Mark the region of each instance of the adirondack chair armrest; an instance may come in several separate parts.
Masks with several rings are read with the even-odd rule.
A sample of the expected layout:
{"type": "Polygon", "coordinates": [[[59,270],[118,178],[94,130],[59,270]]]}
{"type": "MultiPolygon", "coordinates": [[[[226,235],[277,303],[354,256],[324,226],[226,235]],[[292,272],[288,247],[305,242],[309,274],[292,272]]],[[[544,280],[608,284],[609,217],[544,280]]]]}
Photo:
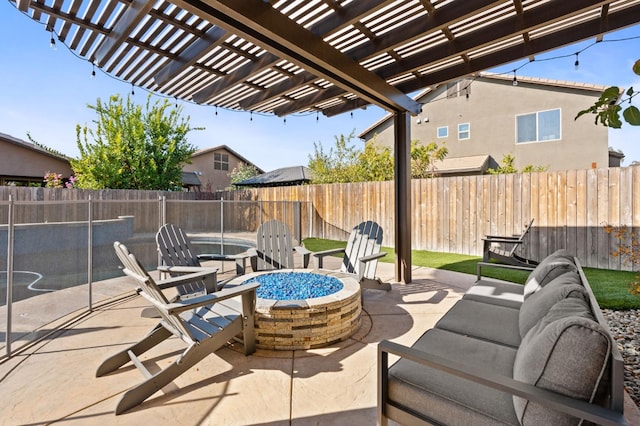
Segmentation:
{"type": "Polygon", "coordinates": [[[315,268],[319,269],[323,267],[323,260],[325,256],[333,255],[341,253],[345,253],[346,248],[336,248],[334,249],[330,249],[317,252],[313,252],[312,254],[314,258],[315,268]]]}
{"type": "Polygon", "coordinates": [[[486,262],[477,262],[477,280],[480,280],[482,276],[482,268],[493,268],[504,269],[517,270],[531,272],[536,266],[524,266],[504,264],[500,263],[486,262]]]}
{"type": "Polygon", "coordinates": [[[184,300],[179,300],[164,306],[165,309],[168,314],[173,315],[199,307],[215,303],[238,296],[244,295],[251,292],[255,292],[260,284],[256,282],[252,282],[221,290],[215,293],[205,295],[184,300]]]}
{"type": "Polygon", "coordinates": [[[607,408],[576,399],[501,375],[493,373],[489,373],[484,369],[455,362],[433,354],[385,340],[378,344],[378,387],[379,409],[384,409],[384,405],[388,403],[387,398],[388,368],[389,354],[398,356],[428,367],[513,395],[521,397],[558,411],[602,425],[616,425],[627,424],[622,414],[607,408]]]}
{"type": "Polygon", "coordinates": [[[218,268],[210,268],[199,266],[173,266],[161,265],[156,268],[160,272],[170,273],[177,274],[188,274],[200,272],[204,270],[211,271],[218,271],[218,268]]]}
{"type": "Polygon", "coordinates": [[[175,287],[181,285],[200,280],[204,280],[206,282],[210,279],[215,285],[217,278],[217,268],[201,268],[199,272],[190,273],[183,275],[162,280],[156,283],[160,289],[166,289],[175,287]]]}
{"type": "Polygon", "coordinates": [[[483,238],[484,245],[485,247],[490,244],[493,243],[509,244],[514,245],[521,244],[525,241],[524,240],[519,238],[515,239],[501,237],[497,237],[495,238],[483,238]]]}
{"type": "Polygon", "coordinates": [[[309,262],[311,254],[313,254],[314,253],[302,246],[295,246],[293,249],[295,253],[297,253],[302,256],[303,260],[303,267],[307,269],[309,262]]]}
{"type": "MultiPolygon", "coordinates": [[[[371,261],[379,259],[385,256],[386,256],[387,252],[377,252],[379,253],[375,253],[365,256],[364,256],[358,259],[359,265],[358,276],[359,274],[359,280],[362,280],[364,277],[364,273],[366,269],[366,264],[371,261]]],[[[367,277],[370,278],[374,278],[372,277],[367,277]]]]}
{"type": "Polygon", "coordinates": [[[485,239],[513,239],[517,240],[522,238],[521,237],[520,235],[507,236],[499,235],[487,235],[486,234],[485,239]]]}

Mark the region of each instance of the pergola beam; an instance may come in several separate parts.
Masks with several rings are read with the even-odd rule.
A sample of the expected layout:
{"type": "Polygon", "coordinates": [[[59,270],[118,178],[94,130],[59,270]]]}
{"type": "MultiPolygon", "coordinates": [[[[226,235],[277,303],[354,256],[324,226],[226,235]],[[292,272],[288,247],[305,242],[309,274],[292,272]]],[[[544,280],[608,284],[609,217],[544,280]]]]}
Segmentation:
{"type": "Polygon", "coordinates": [[[305,29],[300,27],[293,21],[272,8],[269,4],[261,2],[239,2],[232,0],[210,0],[205,3],[200,0],[177,0],[176,3],[195,12],[199,11],[205,14],[207,18],[231,30],[235,33],[277,55],[301,66],[316,75],[341,86],[345,91],[353,93],[387,110],[405,110],[415,114],[419,113],[420,105],[408,96],[397,89],[347,56],[340,53],[317,36],[305,29]]]}
{"type": "MultiPolygon", "coordinates": [[[[602,5],[606,1],[598,0],[572,0],[572,2],[550,3],[544,4],[524,15],[506,19],[486,28],[481,31],[459,37],[449,42],[440,44],[417,55],[395,62],[388,66],[377,70],[377,74],[386,80],[411,72],[415,72],[441,62],[465,55],[499,41],[506,40],[515,36],[535,30],[547,22],[555,22],[575,11],[577,3],[580,11],[585,10],[596,5],[602,5]],[[425,64],[424,58],[429,58],[425,64]]],[[[412,39],[417,38],[426,34],[419,31],[424,23],[414,24],[391,33],[378,41],[375,46],[386,50],[397,46],[403,35],[412,39]]],[[[294,105],[289,106],[289,111],[298,111],[306,109],[320,102],[326,101],[331,98],[316,97],[312,100],[303,97],[294,105]]],[[[358,61],[367,56],[373,56],[381,54],[381,50],[372,50],[373,43],[362,48],[354,50],[352,54],[358,61]]],[[[426,25],[431,32],[434,28],[445,28],[454,22],[433,22],[426,25]]],[[[478,6],[488,7],[492,5],[485,0],[474,0],[478,6]]],[[[516,58],[498,59],[493,66],[523,57],[519,56],[516,58]]],[[[465,9],[456,8],[457,12],[466,16],[470,13],[465,2],[465,9]]],[[[447,9],[446,16],[456,16],[456,11],[447,9]]],[[[464,68],[465,64],[454,66],[455,69],[464,68]]],[[[456,73],[456,78],[469,73],[456,73]]],[[[407,94],[411,91],[402,90],[407,94]]],[[[465,58],[464,63],[470,62],[465,58]]]]}
{"type": "Polygon", "coordinates": [[[154,81],[158,86],[162,86],[174,78],[189,67],[194,65],[199,59],[223,43],[223,37],[228,34],[224,29],[214,26],[207,31],[204,36],[200,37],[193,43],[186,48],[179,56],[176,60],[174,60],[160,70],[154,77],[154,81]]]}
{"type": "Polygon", "coordinates": [[[621,11],[612,13],[550,34],[542,37],[507,48],[492,54],[483,56],[464,64],[460,64],[427,74],[417,79],[397,85],[401,90],[411,92],[443,82],[455,80],[463,76],[488,69],[523,58],[550,50],[558,45],[558,39],[566,40],[567,44],[598,36],[603,33],[616,30],[636,23],[640,12],[640,4],[621,11]]]}
{"type": "Polygon", "coordinates": [[[102,68],[120,47],[120,45],[128,39],[139,23],[148,13],[152,8],[155,2],[144,0],[133,0],[122,16],[118,20],[108,36],[102,42],[95,55],[96,64],[102,68]]]}

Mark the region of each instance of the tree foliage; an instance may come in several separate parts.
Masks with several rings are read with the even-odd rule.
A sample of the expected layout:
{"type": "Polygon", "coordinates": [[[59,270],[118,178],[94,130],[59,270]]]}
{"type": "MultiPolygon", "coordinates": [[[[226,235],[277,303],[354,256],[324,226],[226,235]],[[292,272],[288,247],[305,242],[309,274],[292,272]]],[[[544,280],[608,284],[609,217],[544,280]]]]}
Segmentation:
{"type": "Polygon", "coordinates": [[[437,174],[436,163],[438,161],[442,161],[448,153],[448,150],[445,146],[439,147],[434,141],[426,145],[422,145],[416,140],[412,140],[411,145],[411,177],[416,179],[433,177],[437,174]]]}
{"type": "MultiPolygon", "coordinates": [[[[640,110],[634,105],[629,105],[623,111],[623,105],[627,102],[631,104],[631,100],[640,92],[636,91],[631,87],[624,93],[627,97],[624,99],[620,88],[615,85],[606,89],[592,106],[579,112],[575,118],[576,120],[584,114],[595,114],[595,125],[599,123],[605,126],[613,128],[620,128],[623,123],[619,113],[622,111],[622,118],[631,125],[637,126],[640,125],[640,110]]],[[[636,75],[640,75],[640,60],[637,60],[633,66],[633,71],[636,75]]]]}
{"type": "Polygon", "coordinates": [[[71,160],[71,164],[76,176],[76,186],[80,188],[95,189],[106,189],[177,190],[181,188],[181,178],[182,164],[187,162],[195,149],[187,140],[188,132],[202,128],[190,128],[189,117],[181,117],[182,107],[175,107],[167,100],[151,102],[151,96],[147,100],[145,107],[135,104],[129,96],[125,101],[117,95],[113,95],[105,103],[98,98],[95,105],[87,105],[97,113],[97,119],[93,120],[95,130],[85,126],[76,125],[77,143],[80,153],[80,159],[71,160]]]}
{"type": "MultiPolygon", "coordinates": [[[[314,173],[314,183],[318,184],[392,180],[394,176],[394,160],[391,148],[378,146],[376,138],[366,143],[363,150],[358,149],[351,141],[355,137],[353,131],[349,136],[341,135],[335,138],[335,146],[326,151],[320,143],[314,143],[314,153],[309,156],[309,162],[308,166],[314,173]]],[[[434,165],[435,160],[442,160],[447,154],[447,149],[434,143],[423,146],[417,141],[411,141],[411,163],[412,178],[432,177],[436,171],[434,165]]]]}
{"type": "Polygon", "coordinates": [[[241,163],[237,167],[232,170],[229,174],[231,185],[230,190],[239,189],[235,185],[235,183],[248,179],[255,176],[259,175],[259,172],[255,165],[251,164],[241,163]]]}
{"type": "MultiPolygon", "coordinates": [[[[509,153],[504,155],[500,165],[496,169],[490,168],[487,170],[489,174],[507,174],[518,173],[518,170],[515,166],[515,156],[509,153]]],[[[522,173],[538,172],[547,170],[549,166],[536,166],[529,164],[522,169],[522,173]]]]}

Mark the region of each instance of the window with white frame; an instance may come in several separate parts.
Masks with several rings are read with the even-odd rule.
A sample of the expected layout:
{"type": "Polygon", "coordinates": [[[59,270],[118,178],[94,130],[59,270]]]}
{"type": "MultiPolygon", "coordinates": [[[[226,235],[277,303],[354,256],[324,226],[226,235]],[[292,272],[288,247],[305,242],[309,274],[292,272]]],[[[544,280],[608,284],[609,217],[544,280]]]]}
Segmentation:
{"type": "Polygon", "coordinates": [[[448,136],[448,126],[437,127],[437,138],[447,138],[448,136]]]}
{"type": "Polygon", "coordinates": [[[462,123],[458,124],[458,140],[465,140],[470,139],[470,123],[462,123]]]}
{"type": "Polygon", "coordinates": [[[214,170],[221,170],[228,171],[229,169],[229,158],[228,154],[214,153],[214,170]]]}
{"type": "Polygon", "coordinates": [[[526,114],[516,115],[516,143],[541,142],[546,141],[561,140],[561,109],[553,109],[551,110],[542,111],[526,114]]]}

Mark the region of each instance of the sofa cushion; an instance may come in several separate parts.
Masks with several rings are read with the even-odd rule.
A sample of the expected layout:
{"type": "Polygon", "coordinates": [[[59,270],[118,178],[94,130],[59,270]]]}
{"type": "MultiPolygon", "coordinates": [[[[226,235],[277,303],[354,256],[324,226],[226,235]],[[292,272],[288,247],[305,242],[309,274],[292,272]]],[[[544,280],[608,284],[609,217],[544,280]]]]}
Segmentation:
{"type": "MultiPolygon", "coordinates": [[[[543,319],[530,330],[523,339],[517,353],[514,364],[513,377],[518,380],[571,397],[591,402],[605,373],[612,348],[612,341],[606,330],[594,320],[588,302],[580,298],[571,297],[557,302],[543,319]]],[[[514,406],[520,423],[524,425],[552,424],[557,425],[579,425],[579,419],[544,407],[539,404],[514,396],[514,406]]]]}
{"type": "MultiPolygon", "coordinates": [[[[513,425],[517,423],[511,395],[487,387],[417,363],[403,358],[389,368],[388,396],[390,400],[438,423],[450,425],[513,425]]],[[[467,337],[436,328],[425,332],[412,347],[420,351],[467,365],[476,366],[486,372],[510,377],[517,349],[467,337]]]]}
{"type": "Polygon", "coordinates": [[[457,333],[514,347],[519,346],[521,339],[518,324],[519,313],[517,309],[470,300],[461,299],[437,322],[435,327],[457,333]]]}
{"type": "Polygon", "coordinates": [[[497,305],[504,306],[510,308],[519,309],[523,303],[524,287],[522,284],[486,279],[480,279],[463,295],[463,300],[470,300],[497,305]]]}
{"type": "Polygon", "coordinates": [[[557,277],[548,283],[543,289],[532,294],[523,303],[519,312],[519,324],[520,336],[524,337],[530,329],[540,321],[558,301],[570,297],[579,297],[586,301],[589,300],[588,293],[581,283],[579,275],[575,272],[569,271],[557,277]]]}
{"type": "Polygon", "coordinates": [[[525,282],[524,295],[525,300],[532,294],[538,291],[555,278],[564,273],[570,271],[578,271],[573,257],[568,251],[561,249],[546,257],[530,274],[525,282]]]}

